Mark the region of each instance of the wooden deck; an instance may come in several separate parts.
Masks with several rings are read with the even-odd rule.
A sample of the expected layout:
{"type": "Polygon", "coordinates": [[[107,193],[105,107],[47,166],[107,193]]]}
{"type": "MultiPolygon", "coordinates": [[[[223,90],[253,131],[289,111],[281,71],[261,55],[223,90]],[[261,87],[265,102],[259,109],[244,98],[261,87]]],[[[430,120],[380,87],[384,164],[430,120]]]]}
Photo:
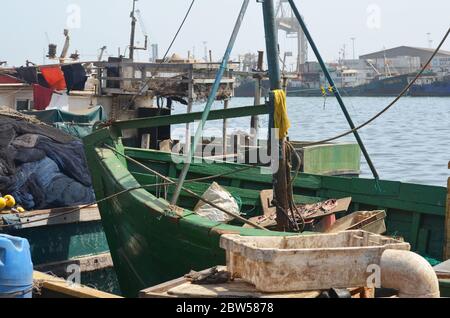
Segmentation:
{"type": "MultiPolygon", "coordinates": [[[[240,279],[237,279],[229,283],[213,285],[201,285],[191,284],[185,276],[171,281],[142,290],[139,294],[139,298],[227,298],[288,298],[292,299],[297,298],[319,298],[323,291],[288,292],[289,293],[263,293],[259,291],[252,285],[240,279]]],[[[348,290],[352,298],[373,298],[374,294],[372,289],[364,288],[353,288],[348,290]]],[[[206,269],[204,272],[210,271],[206,269]]],[[[221,268],[226,270],[226,267],[221,268]]]]}

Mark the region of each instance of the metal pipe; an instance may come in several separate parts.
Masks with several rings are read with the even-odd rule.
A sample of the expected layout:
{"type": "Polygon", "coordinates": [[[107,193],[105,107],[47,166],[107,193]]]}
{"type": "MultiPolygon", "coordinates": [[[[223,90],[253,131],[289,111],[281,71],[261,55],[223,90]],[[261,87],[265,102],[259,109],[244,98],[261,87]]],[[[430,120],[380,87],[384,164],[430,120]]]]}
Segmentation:
{"type": "MultiPolygon", "coordinates": [[[[324,61],[321,56],[319,51],[310,33],[293,0],[288,0],[290,5],[308,40],[329,83],[333,90],[335,96],[349,124],[352,130],[356,128],[338,89],[335,85],[334,81],[331,76],[328,70],[324,61]]],[[[379,175],[372,161],[358,132],[356,129],[353,133],[368,164],[370,168],[375,179],[379,179],[379,175]]]]}
{"type": "Polygon", "coordinates": [[[130,15],[132,21],[131,24],[130,44],[129,49],[129,57],[132,61],[134,59],[135,41],[136,20],[135,15],[135,9],[136,1],[138,0],[133,0],[133,6],[132,11],[130,15]]]}
{"type": "MultiPolygon", "coordinates": [[[[258,147],[259,125],[259,117],[260,116],[256,115],[251,117],[251,128],[252,142],[252,146],[258,147]]],[[[255,79],[255,88],[254,105],[256,106],[261,104],[261,88],[262,80],[261,78],[258,74],[255,79]]]]}
{"type": "Polygon", "coordinates": [[[380,263],[381,283],[382,287],[392,289],[398,290],[400,298],[440,298],[439,282],[436,273],[428,262],[424,258],[417,254],[409,251],[391,249],[387,249],[382,253],[380,263]]]}
{"type": "MultiPolygon", "coordinates": [[[[255,82],[255,88],[254,105],[261,105],[261,97],[262,93],[261,89],[262,85],[262,80],[263,76],[261,74],[257,74],[254,76],[255,82]]],[[[259,125],[259,116],[251,116],[251,132],[253,135],[252,142],[252,146],[258,147],[259,125]]],[[[258,51],[257,71],[262,73],[263,69],[264,55],[264,51],[258,51]]]]}
{"type": "Polygon", "coordinates": [[[216,78],[203,113],[202,118],[195,135],[193,144],[189,152],[187,159],[181,172],[177,186],[171,201],[172,205],[176,205],[180,195],[185,180],[191,164],[192,158],[194,156],[196,148],[201,137],[213,103],[215,101],[217,92],[220,86],[221,81],[228,64],[229,59],[246,12],[249,4],[249,0],[244,0],[237,20],[226,50],[220,67],[216,75],[216,78]]]}
{"type": "MultiPolygon", "coordinates": [[[[228,145],[227,138],[228,122],[226,118],[224,119],[223,120],[223,131],[222,135],[223,141],[223,149],[222,153],[224,159],[227,154],[228,154],[228,145]]],[[[229,99],[225,99],[227,100],[224,100],[224,108],[225,110],[228,109],[229,105],[229,99]]]]}

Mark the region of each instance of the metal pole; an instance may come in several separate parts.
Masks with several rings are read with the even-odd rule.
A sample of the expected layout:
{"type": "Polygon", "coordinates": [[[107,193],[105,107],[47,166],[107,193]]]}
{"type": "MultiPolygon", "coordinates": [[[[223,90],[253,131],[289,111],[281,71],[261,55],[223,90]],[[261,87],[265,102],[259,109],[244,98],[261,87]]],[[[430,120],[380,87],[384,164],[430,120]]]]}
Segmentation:
{"type": "MultiPolygon", "coordinates": [[[[341,95],[332,78],[325,64],[315,43],[294,2],[294,0],[288,0],[294,13],[302,28],[309,42],[328,81],[334,92],[336,98],[350,126],[353,130],[356,128],[346,107],[342,99],[341,95]]],[[[379,175],[370,157],[358,132],[356,129],[353,133],[368,164],[370,168],[375,179],[379,179],[379,175]]]]}
{"type": "MultiPolygon", "coordinates": [[[[259,126],[259,116],[256,115],[251,117],[251,134],[253,138],[252,145],[253,146],[257,147],[258,146],[259,126]]],[[[254,105],[256,106],[261,104],[261,82],[262,82],[261,78],[258,74],[255,79],[255,88],[254,105]]]]}
{"type": "MultiPolygon", "coordinates": [[[[273,0],[265,0],[262,2],[264,22],[266,45],[269,73],[270,85],[271,91],[276,90],[281,89],[280,82],[279,49],[278,42],[278,35],[275,23],[275,13],[273,0]]],[[[277,159],[279,163],[278,171],[274,171],[273,178],[274,199],[277,204],[277,222],[278,230],[283,231],[289,230],[290,223],[287,217],[283,211],[288,211],[287,170],[286,172],[285,149],[285,138],[279,140],[278,147],[278,152],[271,154],[273,164],[277,159]]],[[[275,127],[274,120],[274,94],[271,92],[269,102],[270,111],[269,128],[269,139],[268,148],[271,148],[272,143],[274,142],[272,132],[275,127]]]]}
{"type": "Polygon", "coordinates": [[[212,106],[216,98],[217,93],[220,86],[223,75],[228,64],[228,62],[243,20],[249,4],[249,0],[244,0],[243,4],[230,39],[219,69],[216,75],[215,81],[213,86],[203,113],[202,118],[195,135],[193,144],[186,159],[187,159],[181,172],[177,186],[171,201],[171,204],[176,205],[178,201],[185,180],[191,164],[192,158],[194,156],[197,145],[201,137],[212,106]]]}
{"type": "MultiPolygon", "coordinates": [[[[189,80],[188,89],[188,102],[187,113],[191,113],[193,109],[194,97],[194,82],[193,71],[189,70],[188,76],[189,80]]],[[[185,138],[185,147],[183,152],[187,154],[188,153],[190,152],[191,148],[191,138],[190,127],[191,127],[190,123],[186,123],[185,138]]]]}
{"type": "MultiPolygon", "coordinates": [[[[223,159],[225,160],[227,154],[229,153],[227,151],[228,149],[227,135],[228,123],[226,117],[224,120],[223,118],[223,134],[222,139],[223,137],[223,159]]],[[[225,99],[224,102],[224,109],[228,109],[229,103],[229,99],[225,99]]]]}
{"type": "Polygon", "coordinates": [[[352,37],[351,40],[352,40],[353,50],[353,60],[357,59],[356,58],[355,43],[356,38],[354,37],[352,37]]]}
{"type": "MultiPolygon", "coordinates": [[[[252,146],[258,147],[259,126],[259,116],[252,116],[251,121],[251,134],[253,135],[252,146]]],[[[260,105],[261,103],[261,97],[262,93],[261,91],[262,81],[262,77],[264,77],[260,74],[258,74],[254,76],[255,80],[255,88],[254,105],[260,105]]],[[[258,58],[257,71],[262,73],[263,69],[264,51],[258,51],[258,58]]]]}
{"type": "Polygon", "coordinates": [[[129,50],[129,57],[132,61],[134,59],[134,55],[135,45],[134,46],[135,40],[135,32],[136,26],[135,9],[135,5],[137,0],[133,0],[133,8],[131,13],[130,16],[132,20],[131,25],[130,45],[129,50]]]}

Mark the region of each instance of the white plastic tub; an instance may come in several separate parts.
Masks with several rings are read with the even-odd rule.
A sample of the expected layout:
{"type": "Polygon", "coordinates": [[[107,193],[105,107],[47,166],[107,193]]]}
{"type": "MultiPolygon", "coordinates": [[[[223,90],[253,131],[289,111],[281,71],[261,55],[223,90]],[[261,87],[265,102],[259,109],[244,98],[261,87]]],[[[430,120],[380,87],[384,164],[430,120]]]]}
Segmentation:
{"type": "Polygon", "coordinates": [[[350,231],[341,233],[284,237],[245,237],[237,235],[223,235],[221,239],[221,247],[226,250],[228,269],[234,277],[239,277],[255,285],[258,290],[265,292],[280,292],[322,290],[333,288],[346,288],[367,286],[367,280],[371,273],[369,265],[380,265],[382,255],[385,250],[390,249],[409,251],[410,245],[397,240],[362,231],[350,231]]]}

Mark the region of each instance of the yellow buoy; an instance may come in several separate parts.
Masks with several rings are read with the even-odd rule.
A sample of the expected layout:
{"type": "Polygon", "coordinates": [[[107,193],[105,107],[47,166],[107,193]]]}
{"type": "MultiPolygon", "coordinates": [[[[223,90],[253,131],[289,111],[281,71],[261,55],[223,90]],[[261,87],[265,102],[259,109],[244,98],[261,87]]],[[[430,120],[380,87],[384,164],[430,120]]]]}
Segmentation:
{"type": "Polygon", "coordinates": [[[25,209],[21,207],[18,207],[17,210],[19,213],[24,213],[25,211],[25,209]]]}
{"type": "Polygon", "coordinates": [[[6,206],[6,200],[2,197],[0,197],[0,211],[4,209],[6,206]]]}
{"type": "Polygon", "coordinates": [[[14,197],[10,195],[6,195],[4,198],[6,202],[6,206],[10,208],[14,207],[16,204],[15,198],[14,197]]]}

